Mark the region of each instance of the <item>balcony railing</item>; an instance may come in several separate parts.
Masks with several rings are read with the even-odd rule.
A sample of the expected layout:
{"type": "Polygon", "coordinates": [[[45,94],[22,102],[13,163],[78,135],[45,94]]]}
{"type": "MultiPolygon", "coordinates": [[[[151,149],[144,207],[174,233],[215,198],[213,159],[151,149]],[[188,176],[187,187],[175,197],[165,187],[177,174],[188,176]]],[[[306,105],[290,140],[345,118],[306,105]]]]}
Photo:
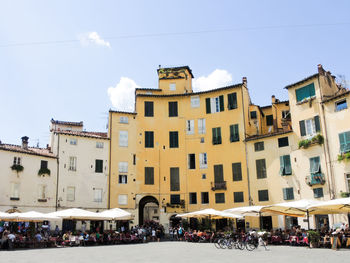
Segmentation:
{"type": "Polygon", "coordinates": [[[325,176],[321,173],[317,173],[315,174],[311,174],[311,175],[306,177],[306,183],[310,186],[321,184],[322,186],[325,182],[325,176]]]}
{"type": "Polygon", "coordinates": [[[223,182],[211,182],[211,188],[213,191],[218,190],[225,190],[227,189],[226,185],[226,181],[221,181],[223,182]]]}

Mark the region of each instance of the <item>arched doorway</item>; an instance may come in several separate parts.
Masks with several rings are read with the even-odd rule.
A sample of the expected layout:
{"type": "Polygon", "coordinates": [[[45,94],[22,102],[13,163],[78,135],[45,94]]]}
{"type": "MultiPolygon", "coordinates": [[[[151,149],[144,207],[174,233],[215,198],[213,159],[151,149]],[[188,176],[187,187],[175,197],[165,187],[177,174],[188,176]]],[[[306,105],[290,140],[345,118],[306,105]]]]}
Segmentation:
{"type": "Polygon", "coordinates": [[[152,203],[156,204],[157,208],[159,208],[159,203],[157,199],[155,197],[151,196],[144,196],[139,202],[139,224],[140,226],[143,225],[144,221],[144,211],[146,204],[152,203]]]}

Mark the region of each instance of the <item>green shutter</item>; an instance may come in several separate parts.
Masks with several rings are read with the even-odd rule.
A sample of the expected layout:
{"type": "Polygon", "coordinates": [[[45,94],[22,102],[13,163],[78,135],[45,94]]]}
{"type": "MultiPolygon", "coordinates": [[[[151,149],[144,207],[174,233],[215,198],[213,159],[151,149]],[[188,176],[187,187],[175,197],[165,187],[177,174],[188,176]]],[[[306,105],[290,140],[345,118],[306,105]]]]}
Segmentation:
{"type": "Polygon", "coordinates": [[[284,156],[280,156],[280,171],[279,172],[281,176],[285,174],[284,172],[285,170],[284,160],[284,156]]]}
{"type": "Polygon", "coordinates": [[[237,97],[236,93],[232,93],[232,106],[231,104],[232,108],[232,109],[236,109],[237,107],[237,97]]]}
{"type": "Polygon", "coordinates": [[[308,89],[308,93],[309,97],[311,97],[315,96],[315,90],[314,83],[312,83],[310,84],[304,88],[307,88],[308,89]]]}
{"type": "Polygon", "coordinates": [[[285,188],[283,188],[283,198],[284,200],[288,200],[287,195],[287,189],[285,188]]]}
{"type": "Polygon", "coordinates": [[[319,116],[318,115],[314,117],[315,126],[316,132],[320,132],[320,123],[319,116]]]}
{"type": "Polygon", "coordinates": [[[233,177],[233,181],[241,181],[242,179],[241,163],[232,163],[232,169],[233,177]]]}
{"type": "Polygon", "coordinates": [[[234,125],[235,135],[235,141],[239,141],[239,128],[238,124],[236,124],[234,125]]]}
{"type": "Polygon", "coordinates": [[[229,94],[228,95],[228,108],[229,110],[233,109],[233,93],[229,94]]]}
{"type": "Polygon", "coordinates": [[[224,181],[223,172],[223,165],[214,165],[214,179],[215,183],[219,183],[224,181]]]}
{"type": "Polygon", "coordinates": [[[301,121],[299,121],[300,133],[301,136],[305,136],[306,134],[305,121],[303,120],[301,121]]]}
{"type": "Polygon", "coordinates": [[[221,128],[219,127],[217,128],[218,140],[218,144],[221,144],[222,143],[221,136],[221,128]]]}
{"type": "Polygon", "coordinates": [[[222,94],[220,97],[219,95],[220,108],[220,112],[224,111],[224,97],[222,94]]]}
{"type": "Polygon", "coordinates": [[[286,175],[291,175],[292,173],[291,162],[290,155],[285,155],[286,156],[283,156],[284,162],[285,172],[284,170],[285,174],[286,175]]]}
{"type": "Polygon", "coordinates": [[[210,98],[206,98],[206,113],[209,114],[211,113],[211,107],[210,98]]]}

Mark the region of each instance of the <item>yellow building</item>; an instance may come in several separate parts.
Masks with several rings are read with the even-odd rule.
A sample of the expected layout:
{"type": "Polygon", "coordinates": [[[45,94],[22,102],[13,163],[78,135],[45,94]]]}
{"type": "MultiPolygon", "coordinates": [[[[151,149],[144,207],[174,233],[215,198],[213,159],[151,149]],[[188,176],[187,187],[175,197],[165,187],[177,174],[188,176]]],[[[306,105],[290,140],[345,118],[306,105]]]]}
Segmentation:
{"type": "MultiPolygon", "coordinates": [[[[350,125],[343,121],[350,116],[346,105],[349,92],[336,84],[334,78],[319,65],[318,73],[286,87],[289,97],[289,101],[280,101],[272,96],[271,105],[263,107],[252,104],[248,93],[246,77],[238,84],[202,92],[194,92],[192,88],[193,75],[190,68],[186,66],[173,68],[158,68],[159,89],[136,89],[135,94],[135,112],[110,111],[109,120],[110,152],[109,207],[118,207],[126,209],[135,215],[134,224],[142,224],[144,220],[158,220],[167,227],[175,214],[207,208],[222,210],[238,206],[263,205],[307,198],[325,200],[334,198],[349,192],[350,168],[346,161],[338,162],[338,158],[347,158],[346,152],[350,151],[350,125]]],[[[264,227],[289,227],[293,224],[305,224],[302,219],[277,216],[263,218],[264,227]]],[[[328,215],[312,218],[312,223],[319,227],[328,220],[328,215]]],[[[260,222],[255,218],[246,218],[249,227],[258,227],[260,222]]],[[[332,216],[329,223],[337,222],[338,218],[332,216]]]]}

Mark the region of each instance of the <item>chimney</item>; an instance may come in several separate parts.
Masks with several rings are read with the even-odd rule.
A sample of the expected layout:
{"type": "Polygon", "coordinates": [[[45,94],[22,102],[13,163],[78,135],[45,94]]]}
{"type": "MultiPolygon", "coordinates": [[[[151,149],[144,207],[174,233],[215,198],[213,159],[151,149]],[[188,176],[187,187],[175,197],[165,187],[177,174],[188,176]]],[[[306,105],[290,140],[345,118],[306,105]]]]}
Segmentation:
{"type": "Polygon", "coordinates": [[[318,63],[318,73],[324,75],[325,71],[320,63],[319,65],[318,63]]]}
{"type": "Polygon", "coordinates": [[[28,141],[29,137],[25,136],[24,136],[20,139],[22,139],[22,148],[24,149],[28,149],[28,141]]]}
{"type": "Polygon", "coordinates": [[[271,98],[271,102],[273,105],[276,101],[275,95],[272,95],[271,98]]]}
{"type": "Polygon", "coordinates": [[[244,77],[243,76],[242,81],[243,84],[247,84],[247,79],[248,78],[244,77]]]}

